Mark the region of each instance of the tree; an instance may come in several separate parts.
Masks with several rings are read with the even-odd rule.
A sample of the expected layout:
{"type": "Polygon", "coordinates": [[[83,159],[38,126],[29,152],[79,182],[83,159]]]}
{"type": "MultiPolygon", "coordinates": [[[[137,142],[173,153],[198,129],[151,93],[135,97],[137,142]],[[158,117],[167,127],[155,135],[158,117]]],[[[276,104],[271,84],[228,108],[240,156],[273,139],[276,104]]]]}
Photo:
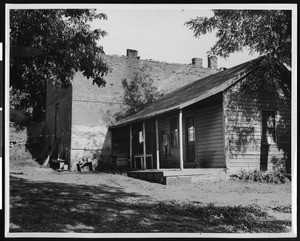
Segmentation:
{"type": "Polygon", "coordinates": [[[287,66],[291,66],[291,11],[289,10],[213,10],[214,16],[210,17],[198,17],[186,22],[185,25],[194,32],[194,36],[198,37],[212,31],[216,30],[216,36],[218,40],[208,53],[210,54],[227,58],[231,53],[241,51],[245,48],[249,48],[250,52],[255,52],[268,57],[271,61],[275,58],[287,66]]]}
{"type": "MultiPolygon", "coordinates": [[[[195,38],[215,30],[218,40],[209,51],[210,55],[226,57],[235,52],[243,51],[244,48],[248,48],[250,53],[257,52],[262,57],[251,66],[250,69],[256,69],[247,76],[248,81],[242,82],[239,91],[230,96],[232,99],[228,101],[229,105],[228,111],[236,109],[242,110],[243,115],[249,124],[244,128],[236,128],[234,135],[236,143],[233,147],[238,149],[238,143],[247,141],[253,139],[254,135],[254,128],[250,125],[255,121],[251,118],[260,118],[260,116],[255,116],[251,113],[258,113],[263,108],[259,105],[266,101],[266,92],[277,99],[275,110],[279,109],[282,104],[291,105],[291,74],[285,66],[291,67],[291,20],[292,12],[289,10],[213,10],[214,16],[210,17],[198,17],[185,23],[194,33],[195,38]],[[252,111],[242,106],[244,102],[239,100],[245,100],[245,92],[251,96],[251,101],[256,104],[252,111]]],[[[290,128],[290,117],[284,120],[281,118],[280,123],[277,123],[277,131],[280,135],[285,137],[290,140],[291,133],[290,128]]],[[[290,162],[290,143],[286,144],[278,143],[278,148],[284,151],[286,155],[285,158],[288,167],[290,162]]]]}
{"type": "Polygon", "coordinates": [[[145,108],[145,107],[159,98],[163,95],[158,91],[157,87],[153,85],[153,80],[148,73],[150,67],[144,66],[134,73],[133,77],[129,82],[125,79],[122,80],[122,84],[124,91],[122,111],[118,112],[116,115],[116,120],[119,120],[125,118],[138,112],[145,108]]]}
{"type": "Polygon", "coordinates": [[[10,10],[10,43],[11,49],[15,49],[19,47],[27,47],[39,50],[42,54],[37,55],[33,57],[11,57],[10,75],[11,99],[11,104],[14,108],[27,110],[35,120],[41,120],[44,116],[45,108],[46,86],[47,82],[54,85],[62,87],[66,87],[70,85],[74,76],[77,71],[82,71],[84,76],[91,80],[100,87],[105,85],[104,75],[110,70],[103,58],[104,52],[102,46],[97,46],[97,41],[106,35],[106,32],[100,29],[92,30],[90,24],[95,19],[106,20],[107,16],[102,13],[98,14],[95,10],[87,9],[26,9],[10,10]]]}

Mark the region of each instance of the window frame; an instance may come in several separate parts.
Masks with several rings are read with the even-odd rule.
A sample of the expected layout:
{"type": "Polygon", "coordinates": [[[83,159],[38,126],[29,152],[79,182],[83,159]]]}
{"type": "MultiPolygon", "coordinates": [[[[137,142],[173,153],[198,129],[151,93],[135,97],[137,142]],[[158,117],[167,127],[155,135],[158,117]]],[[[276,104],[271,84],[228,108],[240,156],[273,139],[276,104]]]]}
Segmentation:
{"type": "Polygon", "coordinates": [[[186,135],[186,141],[189,142],[189,135],[187,126],[188,124],[188,119],[193,119],[193,135],[194,139],[192,141],[196,142],[196,119],[195,115],[189,115],[185,117],[185,127],[186,127],[185,131],[187,132],[186,135]]]}

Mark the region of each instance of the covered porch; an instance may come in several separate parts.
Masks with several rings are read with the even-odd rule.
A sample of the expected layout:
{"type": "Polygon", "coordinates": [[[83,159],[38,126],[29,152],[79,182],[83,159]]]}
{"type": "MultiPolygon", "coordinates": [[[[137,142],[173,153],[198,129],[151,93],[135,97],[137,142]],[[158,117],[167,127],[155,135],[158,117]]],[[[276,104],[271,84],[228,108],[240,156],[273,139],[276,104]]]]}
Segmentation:
{"type": "Polygon", "coordinates": [[[164,113],[163,114],[141,119],[136,119],[133,117],[131,122],[126,122],[122,125],[116,126],[110,129],[112,133],[112,148],[118,160],[122,160],[126,162],[130,171],[147,170],[157,171],[164,170],[164,174],[169,174],[168,170],[176,171],[179,174],[178,170],[182,171],[179,175],[186,175],[186,173],[197,175],[212,169],[226,168],[224,150],[222,112],[221,106],[223,102],[219,95],[218,97],[188,107],[183,109],[178,108],[164,113]]]}
{"type": "Polygon", "coordinates": [[[129,170],[150,170],[173,169],[183,170],[185,166],[184,164],[184,160],[182,120],[182,110],[168,114],[168,116],[161,116],[154,118],[147,119],[111,129],[112,135],[112,149],[118,160],[128,160],[129,170]]]}

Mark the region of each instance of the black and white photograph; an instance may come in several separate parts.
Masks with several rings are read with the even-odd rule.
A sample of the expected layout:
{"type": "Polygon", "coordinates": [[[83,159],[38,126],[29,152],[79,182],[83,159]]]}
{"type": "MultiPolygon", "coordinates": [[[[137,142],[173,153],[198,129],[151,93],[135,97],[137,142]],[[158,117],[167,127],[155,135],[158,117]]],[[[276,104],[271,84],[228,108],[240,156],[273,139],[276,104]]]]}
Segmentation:
{"type": "Polygon", "coordinates": [[[5,92],[3,108],[4,132],[3,146],[4,152],[4,235],[9,238],[22,237],[141,238],[145,237],[194,238],[297,238],[297,4],[70,4],[5,4],[5,35],[3,67],[5,75],[1,96],[5,92]]]}

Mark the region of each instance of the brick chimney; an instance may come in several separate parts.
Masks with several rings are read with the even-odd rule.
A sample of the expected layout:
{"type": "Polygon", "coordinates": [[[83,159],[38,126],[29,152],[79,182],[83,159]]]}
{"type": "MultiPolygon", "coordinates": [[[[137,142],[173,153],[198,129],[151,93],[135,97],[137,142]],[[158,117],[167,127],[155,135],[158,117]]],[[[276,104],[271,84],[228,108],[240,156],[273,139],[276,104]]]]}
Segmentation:
{"type": "Polygon", "coordinates": [[[192,58],[192,65],[199,67],[203,67],[203,59],[201,58],[192,58]]]}
{"type": "Polygon", "coordinates": [[[218,68],[217,65],[217,57],[215,56],[208,56],[208,68],[212,68],[217,69],[218,68]]]}
{"type": "Polygon", "coordinates": [[[127,49],[127,57],[135,59],[139,58],[138,57],[137,54],[138,56],[138,51],[137,50],[127,49]]]}

